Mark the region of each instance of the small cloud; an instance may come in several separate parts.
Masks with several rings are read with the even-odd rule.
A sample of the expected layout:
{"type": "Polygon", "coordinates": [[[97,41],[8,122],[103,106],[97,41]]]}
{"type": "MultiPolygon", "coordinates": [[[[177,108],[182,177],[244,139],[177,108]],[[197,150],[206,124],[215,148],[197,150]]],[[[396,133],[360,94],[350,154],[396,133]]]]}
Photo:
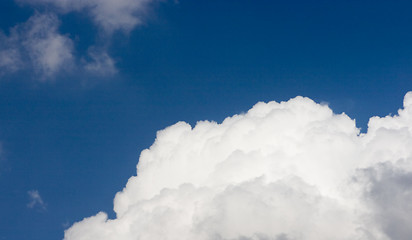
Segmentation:
{"type": "Polygon", "coordinates": [[[44,14],[36,13],[26,21],[28,22],[17,25],[11,29],[8,36],[0,32],[0,72],[9,73],[24,69],[28,69],[32,70],[42,77],[39,79],[43,81],[54,77],[60,70],[68,70],[74,63],[74,59],[73,54],[74,50],[72,41],[68,36],[60,34],[58,30],[60,22],[56,15],[52,14],[44,14]]]}
{"type": "Polygon", "coordinates": [[[29,196],[30,200],[30,201],[27,205],[28,208],[32,209],[36,207],[37,207],[43,210],[46,210],[46,205],[39,193],[38,190],[31,190],[27,192],[29,196]]]}
{"type": "Polygon", "coordinates": [[[71,225],[69,221],[65,221],[67,222],[62,223],[62,227],[65,229],[68,229],[66,228],[70,227],[70,225],[71,225]]]}
{"type": "Polygon", "coordinates": [[[84,60],[85,64],[85,70],[90,73],[97,75],[105,76],[109,76],[113,75],[117,73],[117,68],[116,70],[115,62],[108,54],[105,50],[99,50],[94,47],[90,47],[88,51],[88,55],[90,59],[89,61],[84,60]]]}
{"type": "Polygon", "coordinates": [[[132,30],[141,25],[151,12],[151,6],[159,1],[153,0],[119,0],[115,1],[109,0],[14,0],[21,6],[28,6],[33,7],[34,13],[26,22],[20,23],[11,28],[6,35],[0,28],[0,76],[22,72],[35,72],[34,76],[41,82],[54,81],[60,74],[76,74],[80,73],[92,74],[99,77],[112,76],[117,74],[116,63],[106,50],[110,49],[112,36],[117,33],[129,34],[132,30]],[[60,32],[61,16],[74,12],[81,13],[89,17],[99,33],[97,47],[91,45],[85,54],[77,51],[73,36],[60,32]]]}
{"type": "Polygon", "coordinates": [[[64,35],[62,35],[57,31],[60,23],[56,15],[50,14],[36,14],[26,23],[29,30],[25,30],[26,38],[22,43],[32,62],[34,70],[46,78],[55,75],[60,70],[73,64],[73,44],[71,39],[64,35]]]}
{"type": "Polygon", "coordinates": [[[120,0],[116,1],[108,0],[75,0],[71,1],[63,0],[17,0],[17,2],[24,3],[35,7],[38,6],[45,6],[53,9],[62,14],[66,14],[70,12],[86,12],[87,14],[92,20],[96,26],[109,35],[116,31],[122,31],[127,33],[134,29],[136,26],[141,25],[150,5],[155,1],[151,0],[120,0]]]}
{"type": "Polygon", "coordinates": [[[320,104],[322,106],[328,106],[329,108],[330,104],[328,101],[321,101],[320,104]]]}

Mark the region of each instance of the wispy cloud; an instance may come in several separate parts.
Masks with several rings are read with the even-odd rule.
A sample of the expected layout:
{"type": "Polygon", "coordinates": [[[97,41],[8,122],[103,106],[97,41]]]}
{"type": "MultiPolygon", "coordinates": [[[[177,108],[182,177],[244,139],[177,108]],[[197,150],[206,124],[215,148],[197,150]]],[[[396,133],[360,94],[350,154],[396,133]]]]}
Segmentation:
{"type": "Polygon", "coordinates": [[[117,73],[115,62],[108,52],[111,44],[111,36],[116,32],[121,32],[127,34],[137,26],[142,24],[148,8],[154,0],[119,0],[115,1],[109,0],[15,0],[20,4],[33,7],[37,11],[25,22],[17,25],[10,29],[10,33],[7,35],[0,31],[0,74],[10,74],[23,70],[34,71],[40,81],[54,80],[57,75],[62,72],[73,73],[83,72],[87,74],[94,74],[98,76],[110,76],[117,73]],[[76,51],[74,42],[69,35],[61,33],[59,29],[60,23],[60,16],[72,12],[79,12],[86,13],[99,30],[98,40],[99,44],[95,46],[89,46],[89,50],[82,56],[76,51]]]}
{"type": "MultiPolygon", "coordinates": [[[[20,53],[17,48],[12,47],[11,49],[4,49],[0,50],[0,70],[0,74],[2,71],[4,75],[5,72],[14,72],[22,68],[22,62],[21,58],[20,53]]],[[[1,42],[6,43],[2,46],[4,46],[8,45],[7,40],[1,41],[0,39],[1,42]]]]}
{"type": "Polygon", "coordinates": [[[29,196],[29,202],[27,205],[28,208],[32,208],[31,209],[36,207],[42,209],[42,210],[46,210],[46,205],[39,193],[38,190],[31,190],[27,192],[29,196]]]}
{"type": "Polygon", "coordinates": [[[26,22],[18,25],[11,29],[9,36],[1,35],[0,38],[1,43],[4,43],[2,49],[0,49],[0,66],[5,71],[15,72],[22,69],[28,69],[34,71],[40,76],[40,80],[44,80],[51,79],[57,73],[62,70],[67,70],[74,65],[73,48],[73,41],[67,36],[63,35],[58,32],[58,28],[60,24],[58,17],[54,14],[44,14],[36,13],[26,22]]]}
{"type": "Polygon", "coordinates": [[[143,23],[143,19],[146,13],[146,11],[150,3],[155,2],[152,0],[115,0],[117,1],[109,0],[17,0],[18,2],[33,6],[46,6],[53,7],[58,12],[62,14],[73,12],[86,12],[97,26],[102,30],[110,34],[118,30],[129,32],[138,25],[143,23]]]}
{"type": "Polygon", "coordinates": [[[101,76],[113,75],[117,73],[117,68],[116,70],[115,62],[106,51],[101,49],[97,49],[93,47],[91,47],[88,51],[88,56],[89,60],[84,60],[83,58],[84,66],[84,67],[87,71],[96,75],[103,75],[101,76]]]}

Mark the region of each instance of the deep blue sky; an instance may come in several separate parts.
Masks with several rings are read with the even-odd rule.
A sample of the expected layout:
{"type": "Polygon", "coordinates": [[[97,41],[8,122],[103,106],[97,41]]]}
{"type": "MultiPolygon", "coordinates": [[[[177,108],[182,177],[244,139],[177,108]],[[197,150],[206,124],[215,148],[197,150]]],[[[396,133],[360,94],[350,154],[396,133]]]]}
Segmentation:
{"type": "MultiPolygon", "coordinates": [[[[153,8],[144,25],[136,28],[128,35],[116,33],[108,50],[117,63],[118,74],[111,77],[92,77],[75,73],[58,75],[53,81],[39,82],[29,70],[0,76],[0,139],[4,151],[0,166],[0,240],[62,239],[64,229],[74,222],[103,210],[113,216],[112,203],[115,193],[123,188],[128,178],[134,174],[140,152],[153,143],[156,131],[181,120],[194,124],[198,120],[222,121],[226,117],[247,110],[258,101],[285,100],[298,95],[308,96],[319,102],[327,102],[336,113],[345,112],[365,130],[368,118],[375,115],[383,116],[397,111],[401,106],[404,94],[412,88],[412,3],[408,1],[275,1],[218,0],[197,1],[180,0],[177,4],[171,1],[161,3],[153,8]],[[29,200],[27,191],[37,189],[47,206],[45,210],[26,207],[29,200]]],[[[100,41],[95,27],[83,14],[69,14],[61,17],[60,31],[71,36],[79,36],[75,48],[80,56],[90,44],[100,41]]],[[[0,4],[0,29],[7,34],[10,28],[28,19],[35,11],[27,6],[18,6],[11,0],[3,0],[0,4]]]]}

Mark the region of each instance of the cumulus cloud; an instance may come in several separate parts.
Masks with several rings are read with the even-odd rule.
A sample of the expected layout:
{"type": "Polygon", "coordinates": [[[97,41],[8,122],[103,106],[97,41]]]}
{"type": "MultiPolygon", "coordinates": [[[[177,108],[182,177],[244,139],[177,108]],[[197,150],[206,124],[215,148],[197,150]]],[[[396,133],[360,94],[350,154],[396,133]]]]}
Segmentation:
{"type": "Polygon", "coordinates": [[[109,219],[106,213],[102,212],[76,223],[65,232],[64,240],[129,240],[133,239],[150,240],[160,239],[169,240],[181,239],[220,240],[386,240],[411,239],[412,190],[412,91],[404,98],[404,106],[395,116],[371,117],[367,133],[361,134],[353,119],[344,114],[335,114],[328,106],[315,103],[310,98],[297,97],[285,102],[258,103],[246,113],[226,118],[222,123],[200,121],[192,128],[188,123],[180,122],[159,132],[153,145],[142,152],[137,167],[137,175],[130,178],[122,191],[117,194],[114,200],[115,219],[109,219]]]}
{"type": "Polygon", "coordinates": [[[387,235],[390,239],[403,240],[411,239],[412,235],[412,229],[409,227],[412,225],[412,221],[410,217],[412,212],[412,173],[409,167],[402,166],[406,163],[402,160],[394,164],[389,162],[378,164],[375,166],[362,170],[361,175],[366,178],[365,198],[371,203],[371,208],[373,212],[373,223],[378,225],[387,235]]]}
{"type": "Polygon", "coordinates": [[[47,79],[54,75],[59,71],[67,68],[73,65],[73,41],[67,36],[63,35],[58,32],[58,28],[60,23],[56,15],[52,14],[42,14],[36,13],[26,22],[18,25],[11,29],[9,36],[2,34],[0,36],[0,42],[4,44],[0,51],[0,67],[5,71],[9,71],[13,72],[25,68],[30,68],[40,75],[42,80],[47,79]]]}
{"type": "Polygon", "coordinates": [[[43,200],[38,191],[39,190],[31,190],[27,192],[29,196],[29,200],[30,200],[28,204],[27,205],[28,208],[33,208],[37,207],[43,210],[47,209],[46,208],[46,205],[43,200]]]}

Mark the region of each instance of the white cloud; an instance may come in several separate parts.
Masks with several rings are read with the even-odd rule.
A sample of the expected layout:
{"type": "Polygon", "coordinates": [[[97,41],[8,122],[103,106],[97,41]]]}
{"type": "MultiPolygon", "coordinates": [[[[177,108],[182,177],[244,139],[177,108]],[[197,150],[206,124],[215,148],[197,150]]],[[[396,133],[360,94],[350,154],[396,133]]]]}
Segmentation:
{"type": "Polygon", "coordinates": [[[45,15],[35,15],[29,19],[29,20],[26,24],[24,32],[25,36],[23,44],[29,55],[36,71],[39,71],[46,76],[50,76],[53,75],[63,68],[71,65],[73,61],[73,43],[68,37],[58,33],[59,19],[54,15],[49,14],[45,15]]]}
{"type": "MultiPolygon", "coordinates": [[[[402,159],[401,162],[394,163],[385,163],[377,164],[373,167],[362,170],[359,174],[360,178],[367,178],[363,183],[365,187],[365,196],[369,203],[371,203],[372,215],[372,220],[381,230],[387,234],[390,239],[399,240],[409,240],[412,236],[412,230],[410,227],[412,224],[412,219],[410,218],[412,211],[412,173],[410,170],[410,166],[407,167],[403,166],[406,162],[402,159]]],[[[410,159],[408,164],[410,165],[410,159]]]]}
{"type": "Polygon", "coordinates": [[[154,0],[115,0],[117,1],[109,0],[16,0],[19,2],[34,5],[47,5],[55,7],[60,12],[64,13],[76,11],[77,12],[87,12],[95,24],[108,33],[111,33],[117,30],[121,30],[125,32],[128,32],[138,25],[142,23],[142,19],[146,13],[148,6],[154,0]]]}
{"type": "Polygon", "coordinates": [[[63,70],[79,70],[102,76],[112,75],[117,72],[115,62],[108,53],[108,49],[110,45],[110,38],[115,31],[121,31],[127,34],[137,26],[143,23],[143,19],[147,13],[149,5],[155,0],[118,0],[114,1],[110,0],[16,0],[16,2],[32,6],[41,10],[47,10],[46,14],[37,12],[24,23],[19,24],[12,28],[8,36],[0,31],[0,74],[11,73],[21,70],[33,70],[39,75],[41,81],[53,79],[57,74],[63,70]],[[67,35],[61,34],[59,30],[60,21],[58,16],[69,13],[70,12],[79,12],[86,13],[100,30],[99,38],[102,46],[95,47],[90,47],[86,57],[80,57],[82,65],[77,65],[74,55],[75,50],[72,39],[67,35]],[[84,62],[85,58],[89,59],[89,62],[84,62]]]}
{"type": "Polygon", "coordinates": [[[353,120],[344,114],[334,114],[328,106],[318,104],[307,98],[297,97],[286,102],[258,103],[246,113],[227,118],[221,124],[206,121],[198,122],[194,128],[183,121],[158,132],[155,144],[141,153],[137,169],[137,176],[131,177],[123,190],[117,194],[114,201],[115,219],[108,219],[106,214],[102,212],[76,223],[65,232],[65,240],[129,240],[133,239],[150,240],[187,240],[191,239],[204,240],[265,240],[269,239],[278,240],[386,240],[411,239],[412,190],[412,91],[405,96],[404,107],[396,116],[374,117],[370,119],[368,133],[360,134],[353,120]]]}
{"type": "Polygon", "coordinates": [[[3,73],[14,72],[22,68],[22,58],[20,54],[19,44],[19,35],[15,29],[12,29],[9,36],[5,35],[4,33],[0,31],[0,73],[3,73]]]}
{"type": "Polygon", "coordinates": [[[3,69],[2,73],[3,72],[14,72],[20,69],[22,64],[20,55],[19,50],[11,48],[13,49],[5,49],[0,51],[0,70],[3,69]]]}
{"type": "Polygon", "coordinates": [[[56,15],[52,14],[42,14],[36,13],[24,23],[18,25],[11,29],[9,37],[4,35],[0,36],[0,42],[4,43],[3,47],[0,51],[0,67],[5,71],[13,72],[22,69],[32,69],[41,76],[41,80],[49,79],[62,70],[73,66],[73,44],[71,39],[66,36],[59,33],[58,28],[60,23],[56,15]]]}
{"type": "Polygon", "coordinates": [[[44,210],[46,209],[46,205],[43,200],[38,191],[39,190],[31,190],[27,192],[29,196],[30,201],[29,202],[27,205],[28,209],[29,208],[39,207],[39,208],[44,210]]]}
{"type": "Polygon", "coordinates": [[[84,60],[85,63],[84,68],[89,72],[98,75],[106,76],[109,75],[113,75],[118,72],[115,66],[115,62],[109,55],[105,50],[98,49],[91,47],[88,51],[88,57],[90,58],[89,62],[84,60]]]}

